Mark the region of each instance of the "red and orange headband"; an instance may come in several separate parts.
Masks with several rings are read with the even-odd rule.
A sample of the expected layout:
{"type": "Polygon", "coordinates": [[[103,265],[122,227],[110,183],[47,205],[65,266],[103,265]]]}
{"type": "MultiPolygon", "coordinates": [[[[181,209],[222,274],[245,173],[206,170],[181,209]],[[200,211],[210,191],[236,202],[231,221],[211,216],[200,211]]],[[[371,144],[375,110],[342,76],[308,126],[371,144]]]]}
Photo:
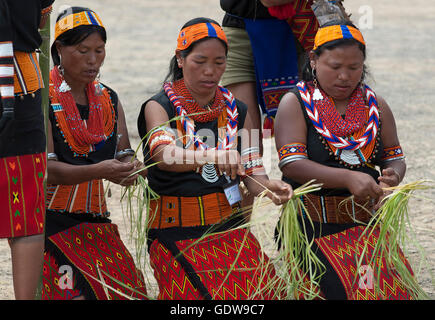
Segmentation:
{"type": "Polygon", "coordinates": [[[200,23],[192,25],[182,29],[179,34],[177,41],[177,50],[184,50],[190,47],[191,44],[201,39],[209,37],[213,38],[217,38],[222,40],[228,44],[226,36],[222,28],[218,25],[214,23],[206,22],[204,23],[200,23]]]}
{"type": "Polygon", "coordinates": [[[335,25],[331,26],[324,27],[319,29],[315,37],[314,45],[313,50],[315,50],[322,45],[328,42],[341,39],[354,39],[361,43],[365,46],[365,42],[361,32],[357,29],[351,26],[343,25],[335,25]]]}

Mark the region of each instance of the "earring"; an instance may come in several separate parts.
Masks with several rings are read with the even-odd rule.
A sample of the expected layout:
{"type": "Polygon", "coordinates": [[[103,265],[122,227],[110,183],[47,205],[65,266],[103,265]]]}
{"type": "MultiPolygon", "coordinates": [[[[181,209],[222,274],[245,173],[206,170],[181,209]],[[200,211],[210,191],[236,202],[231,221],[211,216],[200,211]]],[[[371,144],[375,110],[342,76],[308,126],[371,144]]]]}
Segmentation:
{"type": "Polygon", "coordinates": [[[323,100],[324,98],[321,92],[318,87],[317,78],[316,79],[315,69],[312,69],[313,83],[315,87],[315,89],[313,95],[313,100],[316,101],[323,100]]]}
{"type": "Polygon", "coordinates": [[[62,76],[63,79],[60,86],[59,86],[58,90],[63,93],[67,92],[71,90],[70,86],[69,86],[63,77],[64,77],[64,69],[59,63],[58,68],[59,72],[62,76]]]}

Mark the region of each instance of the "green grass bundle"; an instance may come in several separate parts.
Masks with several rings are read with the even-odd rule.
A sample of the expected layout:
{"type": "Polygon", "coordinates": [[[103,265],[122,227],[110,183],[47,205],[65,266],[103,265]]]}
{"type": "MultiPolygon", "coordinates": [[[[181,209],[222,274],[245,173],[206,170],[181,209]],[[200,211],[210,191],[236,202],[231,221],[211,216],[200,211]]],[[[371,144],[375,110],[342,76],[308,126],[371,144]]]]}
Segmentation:
{"type": "MultiPolygon", "coordinates": [[[[277,289],[281,298],[288,299],[313,299],[320,298],[319,281],[324,271],[324,266],[312,250],[314,239],[309,239],[306,234],[306,227],[305,222],[303,218],[301,227],[298,220],[299,213],[306,210],[301,197],[306,194],[315,191],[320,190],[321,185],[317,184],[313,185],[311,181],[294,190],[293,198],[283,206],[277,228],[277,241],[279,245],[279,253],[275,260],[275,264],[277,273],[281,278],[281,282],[277,289]]],[[[308,219],[312,226],[312,221],[308,219]]]]}
{"type": "Polygon", "coordinates": [[[419,244],[415,232],[412,227],[408,210],[408,206],[410,198],[415,196],[414,192],[418,190],[423,190],[433,188],[432,186],[425,184],[425,181],[418,181],[387,189],[393,192],[386,196],[383,200],[382,205],[369,222],[361,237],[366,236],[370,237],[375,231],[379,231],[379,239],[375,244],[370,258],[366,258],[366,254],[369,250],[368,243],[365,244],[358,262],[357,270],[368,261],[368,265],[372,268],[375,279],[374,284],[378,289],[381,270],[379,264],[374,262],[385,260],[389,269],[396,271],[399,276],[403,286],[409,291],[413,299],[431,299],[428,295],[421,287],[418,282],[417,276],[409,269],[404,257],[402,249],[405,250],[408,246],[412,245],[418,250],[422,263],[425,259],[425,254],[423,248],[419,244]]]}

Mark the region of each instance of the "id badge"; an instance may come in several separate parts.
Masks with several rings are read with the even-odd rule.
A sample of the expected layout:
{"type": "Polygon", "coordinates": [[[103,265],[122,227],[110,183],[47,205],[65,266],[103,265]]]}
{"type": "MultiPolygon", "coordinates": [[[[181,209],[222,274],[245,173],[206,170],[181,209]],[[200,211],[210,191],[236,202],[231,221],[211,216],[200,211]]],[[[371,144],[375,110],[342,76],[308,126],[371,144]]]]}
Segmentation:
{"type": "Polygon", "coordinates": [[[239,184],[235,181],[231,181],[229,177],[225,176],[228,182],[228,183],[223,186],[224,192],[226,196],[228,203],[232,206],[242,200],[241,194],[239,188],[239,184]]]}

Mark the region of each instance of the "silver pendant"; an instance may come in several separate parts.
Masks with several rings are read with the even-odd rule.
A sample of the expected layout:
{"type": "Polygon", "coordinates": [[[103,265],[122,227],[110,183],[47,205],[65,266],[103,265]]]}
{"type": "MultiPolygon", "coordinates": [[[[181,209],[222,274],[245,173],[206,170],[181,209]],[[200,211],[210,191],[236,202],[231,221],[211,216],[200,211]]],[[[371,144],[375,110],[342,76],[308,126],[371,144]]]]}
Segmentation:
{"type": "Polygon", "coordinates": [[[59,92],[65,93],[66,92],[70,91],[71,89],[68,84],[67,84],[65,80],[64,79],[59,87],[59,92]]]}
{"type": "Polygon", "coordinates": [[[321,92],[318,88],[315,88],[313,95],[313,99],[314,101],[323,100],[324,98],[321,92]]]}
{"type": "Polygon", "coordinates": [[[207,164],[203,165],[201,175],[204,180],[210,183],[214,183],[218,181],[219,177],[217,174],[216,170],[215,165],[210,163],[205,163],[207,164]]]}
{"type": "Polygon", "coordinates": [[[350,150],[342,150],[340,154],[340,159],[347,163],[351,165],[357,165],[361,164],[360,160],[356,153],[354,151],[350,150]]]}

